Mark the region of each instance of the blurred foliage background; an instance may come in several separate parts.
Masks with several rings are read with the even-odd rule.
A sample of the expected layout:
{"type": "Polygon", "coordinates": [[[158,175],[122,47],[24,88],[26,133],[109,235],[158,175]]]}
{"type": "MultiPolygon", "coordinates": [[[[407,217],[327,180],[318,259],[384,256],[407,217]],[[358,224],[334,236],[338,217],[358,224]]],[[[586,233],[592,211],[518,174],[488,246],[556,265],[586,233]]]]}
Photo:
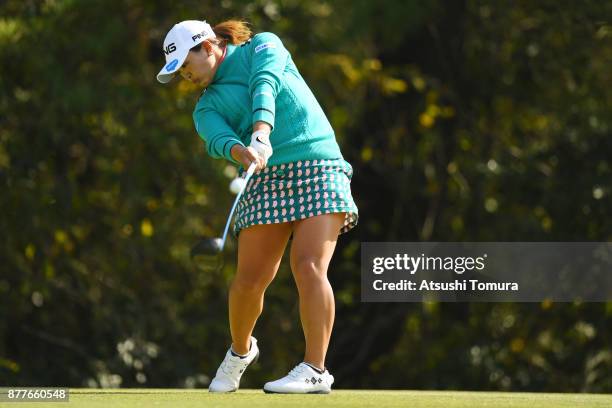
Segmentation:
{"type": "MultiPolygon", "coordinates": [[[[119,387],[206,387],[229,344],[226,296],[235,266],[233,241],[221,272],[201,272],[188,259],[188,250],[199,235],[219,235],[233,197],[227,189],[236,168],[206,156],[203,143],[194,130],[190,114],[200,92],[185,81],[162,87],[154,78],[163,63],[161,48],[166,31],[181,19],[205,19],[213,25],[233,16],[250,20],[255,32],[272,31],[280,35],[332,122],[346,159],[354,166],[353,192],[360,211],[360,227],[341,238],[329,274],[337,296],[337,318],[328,360],[337,387],[612,392],[612,303],[490,303],[360,304],[360,241],[611,241],[612,2],[592,0],[577,2],[540,1],[298,0],[243,0],[160,2],[144,1],[4,0],[0,8],[0,384],[119,387]]],[[[266,294],[266,307],[256,329],[263,357],[243,380],[243,387],[256,387],[284,373],[301,359],[303,340],[298,316],[297,291],[286,262],[266,294]]]]}

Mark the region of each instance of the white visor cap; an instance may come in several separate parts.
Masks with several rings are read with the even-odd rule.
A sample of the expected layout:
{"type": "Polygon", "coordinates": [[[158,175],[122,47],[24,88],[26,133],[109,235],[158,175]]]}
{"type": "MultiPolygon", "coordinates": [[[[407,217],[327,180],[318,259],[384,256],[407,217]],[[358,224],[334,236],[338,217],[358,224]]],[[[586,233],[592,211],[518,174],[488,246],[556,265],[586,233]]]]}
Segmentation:
{"type": "Polygon", "coordinates": [[[188,20],[175,24],[166,36],[163,45],[163,51],[165,55],[166,63],[157,75],[157,80],[162,83],[167,83],[172,80],[176,73],[182,66],[187,56],[190,49],[207,39],[216,37],[210,25],[206,21],[188,20]]]}

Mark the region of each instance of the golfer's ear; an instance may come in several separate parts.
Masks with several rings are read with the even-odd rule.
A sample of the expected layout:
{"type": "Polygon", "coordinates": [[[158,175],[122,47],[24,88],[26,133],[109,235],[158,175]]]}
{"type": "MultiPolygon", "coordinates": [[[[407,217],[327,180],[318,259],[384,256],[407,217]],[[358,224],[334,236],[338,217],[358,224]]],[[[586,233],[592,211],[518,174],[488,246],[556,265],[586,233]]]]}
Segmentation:
{"type": "Polygon", "coordinates": [[[203,47],[205,52],[210,55],[213,51],[212,45],[208,40],[204,40],[202,43],[202,47],[203,47]]]}

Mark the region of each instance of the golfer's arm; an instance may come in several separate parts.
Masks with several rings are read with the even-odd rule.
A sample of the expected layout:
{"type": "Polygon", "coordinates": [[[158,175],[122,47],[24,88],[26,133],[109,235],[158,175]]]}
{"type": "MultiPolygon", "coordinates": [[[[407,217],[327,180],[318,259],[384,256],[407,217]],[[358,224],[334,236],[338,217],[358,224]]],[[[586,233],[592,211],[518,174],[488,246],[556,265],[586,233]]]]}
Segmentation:
{"type": "Polygon", "coordinates": [[[238,163],[242,164],[241,159],[241,152],[245,149],[247,149],[245,147],[239,144],[236,144],[231,148],[230,153],[233,159],[238,163]]]}
{"type": "Polygon", "coordinates": [[[255,35],[251,43],[252,51],[251,68],[251,72],[249,80],[249,92],[251,96],[252,106],[252,123],[255,124],[260,121],[268,123],[272,129],[275,123],[275,117],[276,111],[275,100],[283,84],[283,74],[290,56],[280,39],[273,33],[265,32],[255,35]]]}
{"type": "Polygon", "coordinates": [[[208,154],[214,158],[219,158],[223,157],[229,160],[236,158],[231,153],[235,148],[236,145],[242,145],[242,143],[231,127],[226,123],[224,118],[218,112],[205,108],[195,110],[193,116],[196,129],[201,138],[205,141],[208,154]]]}
{"type": "Polygon", "coordinates": [[[261,130],[265,131],[268,133],[270,133],[272,129],[270,125],[266,122],[262,121],[258,121],[254,123],[253,128],[253,132],[255,132],[261,130]]]}
{"type": "MultiPolygon", "coordinates": [[[[233,145],[229,153],[236,162],[240,163],[240,154],[245,147],[238,143],[233,145]]],[[[268,123],[261,121],[257,121],[253,126],[253,132],[261,130],[271,132],[271,127],[268,123]]]]}

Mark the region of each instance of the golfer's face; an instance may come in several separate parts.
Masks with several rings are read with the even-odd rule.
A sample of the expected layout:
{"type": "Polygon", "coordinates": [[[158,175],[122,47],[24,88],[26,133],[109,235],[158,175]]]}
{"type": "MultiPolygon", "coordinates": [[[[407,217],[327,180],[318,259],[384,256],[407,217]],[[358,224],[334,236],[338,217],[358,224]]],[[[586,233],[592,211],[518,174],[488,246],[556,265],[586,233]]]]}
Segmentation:
{"type": "Polygon", "coordinates": [[[206,87],[211,81],[214,75],[214,56],[209,56],[205,49],[200,49],[198,52],[190,51],[187,56],[179,72],[183,78],[199,86],[206,87]]]}

